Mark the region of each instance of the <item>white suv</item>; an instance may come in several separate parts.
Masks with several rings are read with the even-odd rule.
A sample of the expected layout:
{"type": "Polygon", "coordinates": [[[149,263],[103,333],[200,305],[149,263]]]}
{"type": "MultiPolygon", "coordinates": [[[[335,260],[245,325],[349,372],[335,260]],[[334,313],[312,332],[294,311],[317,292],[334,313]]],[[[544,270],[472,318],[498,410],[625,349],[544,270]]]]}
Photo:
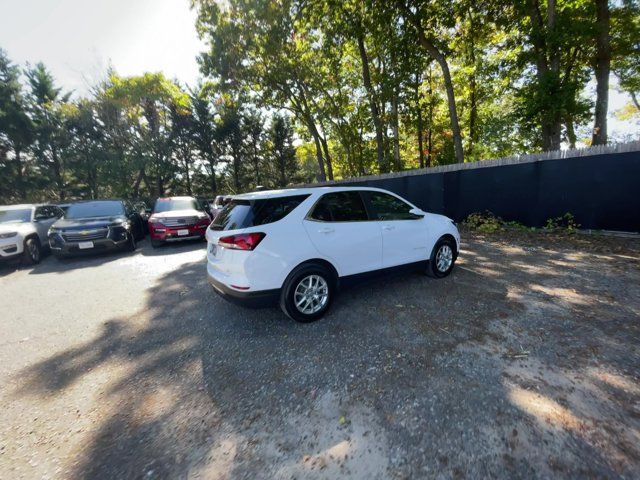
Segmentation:
{"type": "Polygon", "coordinates": [[[421,266],[432,277],[445,277],[452,271],[459,249],[460,235],[453,221],[442,215],[426,213],[395,194],[381,189],[353,187],[319,187],[257,192],[234,196],[207,229],[207,269],[209,281],[218,293],[230,300],[249,305],[261,305],[278,302],[285,313],[294,320],[306,322],[318,319],[327,311],[339,286],[369,274],[383,273],[400,268],[421,266]]]}
{"type": "Polygon", "coordinates": [[[54,205],[26,205],[0,206],[0,260],[7,260],[21,257],[26,264],[40,263],[43,248],[48,248],[47,233],[52,224],[64,214],[63,210],[54,205]]]}

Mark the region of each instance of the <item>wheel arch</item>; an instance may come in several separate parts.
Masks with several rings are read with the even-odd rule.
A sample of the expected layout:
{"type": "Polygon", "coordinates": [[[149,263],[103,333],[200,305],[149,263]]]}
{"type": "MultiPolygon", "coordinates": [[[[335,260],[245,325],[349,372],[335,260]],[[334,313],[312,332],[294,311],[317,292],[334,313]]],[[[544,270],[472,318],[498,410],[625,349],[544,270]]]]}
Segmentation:
{"type": "Polygon", "coordinates": [[[334,277],[335,284],[337,285],[339,281],[339,275],[337,270],[332,263],[325,259],[319,258],[312,258],[301,262],[291,269],[284,280],[281,286],[285,286],[284,285],[291,274],[299,268],[305,265],[318,264],[323,266],[331,271],[334,277]]]}
{"type": "Polygon", "coordinates": [[[23,242],[23,246],[26,245],[26,242],[31,239],[35,239],[42,248],[42,243],[37,233],[36,232],[32,232],[24,236],[23,242]]]}
{"type": "Polygon", "coordinates": [[[445,233],[439,237],[434,246],[435,249],[435,245],[442,240],[446,239],[447,240],[451,240],[456,247],[455,250],[454,254],[454,258],[457,258],[459,251],[460,247],[455,237],[450,233],[445,233]]]}

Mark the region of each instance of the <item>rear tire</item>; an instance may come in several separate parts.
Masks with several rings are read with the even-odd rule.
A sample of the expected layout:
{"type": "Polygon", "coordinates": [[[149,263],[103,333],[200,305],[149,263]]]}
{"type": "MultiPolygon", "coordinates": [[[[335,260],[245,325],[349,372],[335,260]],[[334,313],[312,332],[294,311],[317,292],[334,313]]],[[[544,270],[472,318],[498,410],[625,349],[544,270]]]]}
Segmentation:
{"type": "Polygon", "coordinates": [[[282,289],[280,303],[281,308],[288,317],[298,322],[305,323],[312,322],[322,317],[328,310],[335,294],[336,286],[336,279],[334,273],[324,265],[312,263],[302,265],[293,270],[285,281],[282,289]]]}
{"type": "Polygon", "coordinates": [[[22,259],[24,264],[28,265],[32,265],[40,263],[42,254],[42,251],[40,243],[38,239],[34,237],[25,239],[24,246],[23,257],[22,259]]]}
{"type": "Polygon", "coordinates": [[[450,274],[454,267],[457,256],[456,242],[447,236],[439,240],[434,247],[427,267],[426,274],[433,278],[444,278],[450,274]]]}

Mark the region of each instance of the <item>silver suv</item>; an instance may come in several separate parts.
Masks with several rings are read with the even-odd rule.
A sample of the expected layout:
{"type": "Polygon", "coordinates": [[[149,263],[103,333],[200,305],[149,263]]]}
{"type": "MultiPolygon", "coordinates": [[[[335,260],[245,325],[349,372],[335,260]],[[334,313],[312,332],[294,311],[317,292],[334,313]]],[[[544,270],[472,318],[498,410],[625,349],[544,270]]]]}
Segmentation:
{"type": "Polygon", "coordinates": [[[56,205],[44,205],[22,204],[24,205],[0,206],[0,260],[7,260],[21,257],[25,263],[30,264],[40,263],[42,254],[42,249],[48,247],[47,233],[51,225],[65,213],[56,205]]]}

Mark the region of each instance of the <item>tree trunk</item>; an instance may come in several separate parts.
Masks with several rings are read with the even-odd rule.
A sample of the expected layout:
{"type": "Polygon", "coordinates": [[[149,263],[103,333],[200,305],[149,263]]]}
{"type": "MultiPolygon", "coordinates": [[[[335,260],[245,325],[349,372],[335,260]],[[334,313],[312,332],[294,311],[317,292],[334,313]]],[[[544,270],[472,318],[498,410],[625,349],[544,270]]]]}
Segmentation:
{"type": "Polygon", "coordinates": [[[595,119],[592,138],[592,145],[603,145],[607,143],[607,121],[609,80],[611,57],[609,37],[610,21],[610,16],[608,0],[595,0],[597,19],[596,58],[595,68],[596,90],[595,119]]]}
{"type": "Polygon", "coordinates": [[[633,102],[636,108],[640,111],[640,102],[639,102],[635,92],[631,91],[632,92],[629,92],[633,102]]]}
{"type": "Polygon", "coordinates": [[[575,132],[573,119],[567,119],[565,123],[565,124],[567,131],[567,138],[569,142],[569,146],[572,150],[576,148],[576,142],[577,138],[575,132]]]}
{"type": "Polygon", "coordinates": [[[332,162],[327,142],[325,136],[319,136],[323,151],[326,164],[327,170],[328,179],[332,182],[334,178],[333,175],[332,162]]]}
{"type": "Polygon", "coordinates": [[[190,175],[190,161],[185,156],[185,162],[184,160],[185,168],[185,175],[187,187],[187,191],[189,196],[192,196],[192,187],[190,175]]]}
{"type": "Polygon", "coordinates": [[[428,120],[428,124],[427,151],[427,161],[426,166],[431,168],[432,164],[432,136],[433,116],[434,108],[433,95],[433,91],[432,76],[431,67],[429,67],[429,97],[428,120]]]}
{"type": "Polygon", "coordinates": [[[308,115],[304,115],[307,127],[312,137],[313,137],[316,149],[316,156],[318,164],[319,170],[319,181],[324,182],[327,180],[324,160],[322,146],[320,140],[320,135],[314,122],[310,115],[306,114],[308,115]]]}
{"type": "Polygon", "coordinates": [[[450,119],[452,131],[456,161],[459,163],[464,163],[464,156],[461,133],[458,117],[453,85],[448,63],[445,57],[430,39],[426,35],[422,27],[419,16],[411,15],[409,16],[417,32],[419,41],[430,57],[434,59],[441,68],[445,85],[450,119]]]}
{"type": "Polygon", "coordinates": [[[209,156],[209,162],[211,170],[210,187],[211,185],[212,195],[216,196],[217,191],[217,182],[215,172],[215,167],[217,163],[214,159],[214,153],[210,151],[209,156]]]}
{"type": "Polygon", "coordinates": [[[470,12],[469,16],[470,20],[470,52],[469,50],[470,60],[473,68],[469,79],[470,97],[469,130],[468,152],[467,156],[473,156],[473,150],[477,142],[477,119],[478,115],[477,102],[476,57],[474,36],[475,32],[475,24],[473,14],[470,12]]]}
{"type": "Polygon", "coordinates": [[[15,155],[16,170],[17,186],[18,193],[22,201],[26,200],[27,193],[26,192],[26,187],[24,183],[24,179],[22,166],[21,153],[21,148],[16,147],[14,151],[15,155]]]}
{"type": "Polygon", "coordinates": [[[392,119],[393,141],[394,168],[398,171],[402,170],[402,166],[400,156],[399,124],[398,103],[398,99],[397,90],[394,85],[392,96],[392,119]]]}
{"type": "MultiPolygon", "coordinates": [[[[536,75],[540,85],[551,85],[552,91],[545,94],[553,96],[561,93],[556,90],[560,87],[559,69],[560,51],[556,43],[555,20],[555,0],[548,0],[547,7],[547,20],[546,29],[540,12],[538,0],[532,0],[529,5],[529,16],[534,32],[532,39],[536,63],[536,75]]],[[[543,118],[541,128],[544,151],[560,150],[562,120],[560,111],[557,107],[550,112],[543,112],[543,118]]]]}
{"type": "Polygon", "coordinates": [[[132,189],[134,198],[138,198],[139,196],[140,185],[144,174],[144,170],[142,167],[139,171],[137,176],[134,182],[133,188],[132,189]]]}
{"type": "Polygon", "coordinates": [[[423,131],[424,127],[423,124],[422,111],[420,103],[420,92],[419,94],[420,79],[419,75],[416,75],[415,88],[416,103],[417,113],[417,136],[419,152],[419,164],[420,168],[424,168],[425,164],[424,148],[423,141],[423,131]]]}
{"type": "Polygon", "coordinates": [[[370,77],[370,71],[368,58],[364,42],[363,31],[359,29],[357,37],[357,42],[361,60],[363,81],[367,94],[375,130],[377,153],[377,160],[380,173],[384,173],[388,171],[385,159],[384,150],[384,142],[383,129],[378,106],[370,77]]]}
{"type": "Polygon", "coordinates": [[[52,158],[53,162],[54,173],[58,190],[58,195],[60,200],[65,200],[66,196],[63,174],[63,168],[60,160],[58,154],[56,147],[51,147],[52,158]]]}

